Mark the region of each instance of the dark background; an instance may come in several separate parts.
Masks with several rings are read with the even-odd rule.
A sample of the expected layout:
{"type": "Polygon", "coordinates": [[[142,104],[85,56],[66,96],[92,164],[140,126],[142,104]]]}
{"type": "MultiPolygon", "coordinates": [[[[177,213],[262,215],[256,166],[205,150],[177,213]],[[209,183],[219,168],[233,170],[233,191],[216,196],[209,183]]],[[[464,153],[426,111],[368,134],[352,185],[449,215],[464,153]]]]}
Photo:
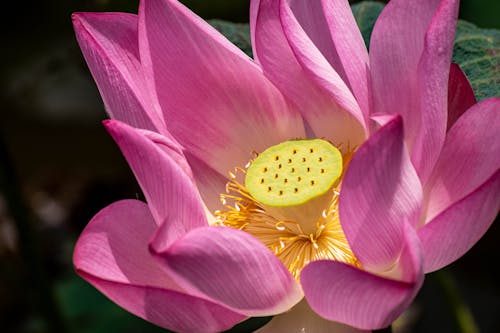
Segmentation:
{"type": "MultiPolygon", "coordinates": [[[[138,1],[112,0],[24,0],[4,4],[2,19],[2,51],[0,55],[0,165],[2,173],[0,177],[0,330],[4,332],[157,332],[162,331],[127,313],[109,301],[75,274],[71,262],[72,249],[79,233],[97,211],[116,200],[141,196],[140,190],[119,151],[100,123],[106,118],[100,98],[75,41],[69,15],[76,11],[121,11],[136,12],[138,1]]],[[[497,222],[478,245],[442,273],[430,274],[406,320],[406,332],[460,332],[455,314],[462,311],[461,320],[471,314],[481,332],[500,332],[500,275],[498,271],[500,228],[497,222]]],[[[248,0],[184,0],[189,7],[204,18],[218,18],[241,22],[248,21],[248,0]]],[[[500,0],[462,0],[461,17],[484,28],[500,28],[500,0]]],[[[255,322],[239,326],[235,331],[248,333],[255,322]]]]}

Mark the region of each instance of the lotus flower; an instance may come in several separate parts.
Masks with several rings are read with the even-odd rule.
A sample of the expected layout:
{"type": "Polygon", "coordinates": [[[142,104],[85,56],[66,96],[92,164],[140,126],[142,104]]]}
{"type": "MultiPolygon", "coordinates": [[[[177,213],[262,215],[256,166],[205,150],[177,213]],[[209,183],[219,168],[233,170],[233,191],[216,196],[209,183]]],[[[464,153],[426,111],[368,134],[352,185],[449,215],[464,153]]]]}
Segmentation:
{"type": "Polygon", "coordinates": [[[251,316],[276,316],[261,332],[353,332],[383,328],[397,318],[412,301],[424,281],[424,274],[450,264],[470,249],[488,229],[500,206],[500,156],[498,135],[500,99],[494,98],[477,103],[467,80],[457,65],[450,65],[458,6],[458,0],[391,0],[373,28],[369,55],[346,0],[253,0],[249,11],[254,60],[248,57],[214,29],[175,0],[141,0],[138,15],[119,13],[80,13],[73,16],[77,38],[112,120],[104,124],[119,146],[139,182],[148,203],[128,199],[111,204],[96,215],[83,232],[76,245],[74,263],[79,274],[116,303],[131,312],[162,327],[181,332],[214,332],[224,330],[251,316]]]}

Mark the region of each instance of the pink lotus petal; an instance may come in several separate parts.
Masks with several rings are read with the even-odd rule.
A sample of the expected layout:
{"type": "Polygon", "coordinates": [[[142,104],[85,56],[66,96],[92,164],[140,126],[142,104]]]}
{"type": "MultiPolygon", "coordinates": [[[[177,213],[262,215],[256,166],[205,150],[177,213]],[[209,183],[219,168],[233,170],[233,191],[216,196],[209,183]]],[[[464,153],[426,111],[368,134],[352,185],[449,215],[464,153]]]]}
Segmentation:
{"type": "Polygon", "coordinates": [[[205,205],[212,212],[223,209],[225,207],[221,204],[220,197],[221,193],[226,193],[226,185],[230,179],[222,175],[194,156],[187,154],[187,158],[189,161],[190,166],[193,172],[197,187],[205,205]]]}
{"type": "Polygon", "coordinates": [[[302,284],[306,298],[314,311],[326,319],[344,323],[362,329],[380,329],[388,326],[401,314],[412,301],[421,284],[411,284],[383,278],[340,262],[330,261],[314,261],[303,269],[301,276],[302,284]]]}
{"type": "Polygon", "coordinates": [[[474,191],[445,210],[429,222],[417,232],[423,245],[425,260],[425,272],[428,273],[439,269],[455,261],[463,255],[483,236],[494,220],[500,209],[500,171],[496,171],[487,181],[474,191]]]}
{"type": "Polygon", "coordinates": [[[224,307],[206,300],[172,290],[122,283],[101,279],[92,275],[81,272],[79,274],[111,300],[130,312],[163,328],[177,332],[210,333],[220,332],[229,329],[247,317],[231,311],[224,307]]]}
{"type": "Polygon", "coordinates": [[[77,272],[109,298],[132,313],[167,329],[185,332],[216,332],[230,328],[245,317],[233,312],[224,307],[202,299],[184,294],[181,289],[151,255],[148,250],[147,244],[156,228],[156,224],[147,206],[142,202],[135,200],[124,200],[116,202],[99,212],[86,227],[76,244],[73,259],[77,272]]]}
{"type": "Polygon", "coordinates": [[[421,186],[419,180],[411,163],[403,141],[402,118],[398,116],[376,132],[358,149],[346,171],[342,185],[339,206],[340,220],[347,239],[355,255],[366,269],[372,271],[382,271],[388,269],[398,257],[403,246],[404,239],[403,234],[405,222],[414,225],[418,222],[421,199],[421,186]]]}
{"type": "MultiPolygon", "coordinates": [[[[207,226],[207,221],[201,199],[192,179],[175,161],[181,158],[177,150],[168,149],[169,141],[162,146],[152,141],[140,131],[117,121],[109,121],[105,123],[107,129],[119,146],[132,169],[143,191],[154,218],[158,225],[163,224],[156,237],[156,246],[167,246],[190,230],[198,227],[207,226]]],[[[158,135],[157,140],[162,139],[158,135]]]]}
{"type": "Polygon", "coordinates": [[[101,94],[107,111],[112,118],[117,119],[136,127],[148,129],[167,134],[163,120],[157,104],[149,93],[145,86],[145,79],[140,63],[137,36],[137,15],[121,13],[75,13],[72,17],[75,31],[81,49],[101,94]]]}
{"type": "Polygon", "coordinates": [[[183,287],[192,294],[204,293],[209,298],[235,311],[250,316],[261,316],[274,315],[287,310],[300,300],[303,296],[298,285],[287,269],[271,251],[255,238],[245,232],[235,229],[223,227],[210,227],[193,230],[175,243],[167,251],[157,254],[161,261],[176,277],[176,281],[184,281],[183,287]]]}
{"type": "Polygon", "coordinates": [[[288,0],[281,3],[288,2],[290,7],[301,26],[315,45],[342,79],[349,87],[355,96],[366,120],[370,113],[369,106],[368,77],[368,52],[347,0],[330,0],[312,1],[288,0]]]}
{"type": "Polygon", "coordinates": [[[434,172],[425,187],[427,207],[424,223],[429,221],[455,202],[462,198],[482,184],[500,168],[500,140],[498,140],[498,128],[500,128],[500,98],[490,98],[474,105],[460,117],[449,131],[434,172]]]}
{"type": "Polygon", "coordinates": [[[73,259],[77,270],[103,279],[121,283],[127,283],[161,288],[180,289],[169,277],[166,271],[162,269],[148,251],[147,245],[157,226],[146,204],[137,200],[123,200],[114,203],[100,211],[89,223],[82,233],[75,247],[73,259]]]}
{"type": "Polygon", "coordinates": [[[370,48],[370,62],[373,86],[374,113],[396,113],[402,115],[405,123],[406,138],[410,148],[412,159],[422,180],[426,179],[436,159],[444,139],[446,120],[444,110],[446,110],[446,97],[448,74],[456,15],[458,5],[456,0],[440,0],[418,1],[395,0],[389,3],[378,18],[372,34],[370,48]]]}
{"type": "MultiPolygon", "coordinates": [[[[420,100],[420,127],[414,139],[411,151],[411,159],[423,184],[428,177],[438,158],[445,139],[447,124],[447,91],[449,79],[449,70],[453,49],[457,18],[458,14],[459,0],[443,0],[433,17],[425,36],[424,47],[417,71],[420,100]]],[[[406,127],[412,125],[405,122],[406,127]]]]}
{"type": "MultiPolygon", "coordinates": [[[[378,18],[373,30],[370,43],[370,58],[371,76],[373,84],[374,111],[381,113],[399,113],[404,115],[405,119],[411,120],[412,112],[419,106],[414,103],[418,97],[416,93],[417,75],[417,66],[424,47],[424,37],[431,20],[441,0],[417,1],[393,0],[387,4],[378,18]]],[[[419,113],[417,111],[412,117],[418,117],[419,113]]]]}
{"type": "Polygon", "coordinates": [[[146,74],[155,84],[160,104],[170,131],[189,153],[195,156],[220,173],[224,175],[235,166],[244,166],[252,156],[252,151],[262,151],[271,145],[296,137],[305,137],[301,116],[290,109],[281,93],[266,79],[261,70],[254,62],[207,23],[192,13],[179,2],[171,0],[145,0],[140,3],[139,16],[139,38],[141,58],[146,74]]]}
{"type": "Polygon", "coordinates": [[[476,103],[476,99],[470,83],[458,64],[452,63],[450,70],[448,89],[448,110],[447,129],[450,129],[455,122],[459,119],[462,114],[476,103]]]}
{"type": "Polygon", "coordinates": [[[255,332],[258,333],[276,333],[280,332],[293,333],[365,333],[369,331],[363,331],[349,326],[324,319],[320,317],[310,308],[305,299],[296,305],[289,311],[276,316],[267,324],[255,332]]]}
{"type": "Polygon", "coordinates": [[[316,137],[324,137],[336,143],[350,144],[354,146],[361,143],[365,137],[364,123],[363,116],[356,101],[346,85],[335,72],[307,36],[293,16],[290,10],[280,9],[280,1],[266,0],[261,0],[258,7],[252,3],[252,21],[254,41],[254,52],[265,73],[278,88],[297,106],[316,137]],[[293,39],[295,45],[293,50],[289,38],[293,39]],[[316,67],[312,60],[319,61],[316,67]],[[288,30],[287,36],[284,30],[288,30]]]}
{"type": "MultiPolygon", "coordinates": [[[[383,328],[391,324],[412,302],[423,282],[423,258],[419,240],[413,228],[406,224],[404,228],[404,243],[397,266],[403,280],[386,278],[337,261],[315,261],[306,266],[301,273],[301,281],[305,296],[312,309],[321,316],[329,320],[340,322],[362,329],[372,329],[383,328]]],[[[380,272],[386,276],[388,272],[380,272]]]]}

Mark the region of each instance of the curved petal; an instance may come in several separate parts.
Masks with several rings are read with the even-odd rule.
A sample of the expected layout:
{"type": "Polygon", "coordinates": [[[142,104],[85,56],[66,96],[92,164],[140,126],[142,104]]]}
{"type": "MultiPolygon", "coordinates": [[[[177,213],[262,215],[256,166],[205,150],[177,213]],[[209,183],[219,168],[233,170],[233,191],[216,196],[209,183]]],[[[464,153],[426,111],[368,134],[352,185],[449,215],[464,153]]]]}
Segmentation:
{"type": "Polygon", "coordinates": [[[123,200],[114,203],[100,211],[90,222],[84,230],[78,240],[74,250],[73,261],[77,271],[87,273],[102,279],[128,284],[134,284],[155,287],[162,287],[179,290],[178,286],[170,279],[167,273],[155,260],[148,251],[148,244],[157,226],[146,204],[137,200],[123,200]]]}
{"type": "Polygon", "coordinates": [[[368,52],[347,0],[329,0],[313,1],[287,0],[294,15],[307,35],[333,68],[352,91],[366,119],[370,114],[369,110],[368,59],[368,52]]]}
{"type": "Polygon", "coordinates": [[[458,4],[458,0],[440,0],[418,1],[394,0],[389,3],[379,17],[373,31],[370,49],[370,60],[373,88],[374,111],[378,113],[397,113],[402,115],[405,123],[406,137],[409,144],[413,162],[421,179],[426,180],[436,160],[443,142],[446,129],[447,92],[448,76],[458,4]]]}
{"type": "Polygon", "coordinates": [[[452,126],[460,117],[464,112],[475,104],[476,104],[476,99],[471,86],[466,76],[461,69],[458,64],[452,63],[450,69],[448,88],[448,109],[447,130],[449,130],[452,126]]]}
{"type": "MultiPolygon", "coordinates": [[[[443,0],[436,12],[425,35],[424,48],[417,70],[420,99],[420,126],[418,133],[414,139],[411,154],[412,161],[422,182],[428,178],[438,158],[445,139],[447,124],[449,70],[453,49],[455,32],[459,6],[459,0],[443,0]]],[[[404,126],[412,126],[407,124],[404,126]]]]}
{"type": "MultiPolygon", "coordinates": [[[[392,0],[387,4],[375,23],[370,42],[370,67],[373,90],[374,111],[378,113],[392,113],[396,112],[404,115],[405,122],[411,123],[412,112],[417,106],[415,102],[417,98],[416,93],[417,66],[423,50],[424,36],[432,18],[441,0],[416,1],[400,0],[392,0]]],[[[415,118],[420,114],[416,111],[415,118]]],[[[406,134],[413,134],[413,130],[406,134]]]]}
{"type": "Polygon", "coordinates": [[[258,333],[275,333],[279,332],[296,333],[366,333],[369,331],[364,331],[342,324],[330,321],[320,317],[310,308],[305,299],[304,299],[292,308],[291,310],[276,316],[267,324],[255,332],[258,333]]]}
{"type": "Polygon", "coordinates": [[[425,272],[431,272],[439,269],[451,263],[459,258],[463,255],[485,234],[497,215],[500,209],[500,171],[497,171],[494,175],[477,189],[442,212],[418,231],[419,236],[423,245],[425,260],[425,272]]]}
{"type": "Polygon", "coordinates": [[[297,283],[285,267],[274,254],[257,239],[242,231],[225,227],[207,227],[193,230],[165,251],[157,254],[160,260],[170,272],[176,276],[176,281],[184,281],[183,286],[186,290],[190,290],[192,294],[201,292],[209,298],[237,312],[250,316],[261,316],[274,315],[287,310],[300,300],[303,296],[297,283]]]}
{"type": "Polygon", "coordinates": [[[220,200],[220,195],[226,191],[226,184],[228,183],[229,179],[216,171],[199,159],[187,153],[186,157],[192,170],[196,184],[204,203],[208,209],[212,213],[216,210],[220,210],[224,208],[220,200]]]}
{"type": "Polygon", "coordinates": [[[136,200],[123,200],[110,205],[97,214],[86,227],[76,244],[73,259],[77,272],[85,279],[104,294],[122,307],[138,316],[170,330],[186,332],[217,332],[230,328],[245,317],[214,303],[183,293],[181,289],[158,264],[148,251],[148,242],[156,228],[156,224],[146,204],[136,200]]]}
{"type": "Polygon", "coordinates": [[[491,98],[476,104],[462,115],[449,131],[442,151],[433,173],[425,187],[427,209],[424,222],[429,221],[455,202],[460,199],[486,181],[500,166],[500,140],[498,140],[498,128],[500,128],[500,98],[491,98]]]}
{"type": "Polygon", "coordinates": [[[194,228],[208,226],[203,205],[199,194],[190,175],[185,172],[182,165],[177,164],[176,160],[184,159],[178,151],[168,147],[172,144],[164,139],[165,144],[161,145],[157,141],[163,139],[159,136],[155,136],[156,142],[152,141],[151,137],[145,136],[143,132],[117,121],[107,121],[104,125],[117,143],[134,173],[143,191],[154,218],[158,225],[165,223],[155,238],[158,246],[167,246],[172,242],[194,228]]]}
{"type": "Polygon", "coordinates": [[[308,302],[316,313],[327,319],[344,323],[362,329],[379,329],[387,327],[403,312],[413,299],[419,287],[415,284],[411,284],[383,278],[340,262],[330,261],[315,261],[304,268],[301,274],[302,285],[308,302]]]}
{"type": "Polygon", "coordinates": [[[259,67],[239,49],[233,45],[212,27],[194,14],[177,1],[169,0],[143,0],[140,5],[139,14],[139,39],[141,59],[147,75],[152,81],[170,131],[189,153],[197,157],[223,175],[235,166],[244,166],[252,156],[252,151],[262,151],[270,146],[289,139],[304,136],[303,122],[299,114],[290,109],[281,93],[267,80],[259,67]]]}
{"type": "MultiPolygon", "coordinates": [[[[356,101],[346,85],[335,72],[309,39],[289,10],[280,9],[280,1],[268,0],[261,0],[257,9],[256,5],[252,3],[252,13],[254,44],[254,52],[267,77],[297,106],[316,137],[324,137],[335,143],[354,146],[360,144],[365,138],[364,124],[363,116],[356,101]],[[287,14],[287,23],[281,21],[283,12],[287,14]],[[295,48],[292,50],[292,44],[287,38],[294,38],[295,48]],[[285,35],[285,29],[288,29],[288,36],[285,35]]],[[[282,6],[287,7],[284,2],[282,6]]]]}
{"type": "Polygon", "coordinates": [[[145,79],[139,59],[139,53],[137,35],[137,16],[132,14],[118,13],[74,13],[72,18],[76,36],[83,54],[101,94],[107,111],[111,118],[120,120],[133,126],[167,134],[159,107],[154,101],[146,88],[145,79]]]}
{"type": "Polygon", "coordinates": [[[387,278],[389,272],[381,272],[385,275],[376,275],[337,261],[315,261],[306,266],[301,273],[301,281],[305,296],[312,309],[321,316],[327,319],[344,323],[362,329],[378,329],[386,327],[392,323],[412,302],[423,282],[423,258],[419,240],[413,228],[406,224],[404,230],[404,245],[396,269],[389,274],[393,276],[397,270],[401,280],[387,278]]]}
{"type": "Polygon", "coordinates": [[[367,141],[360,147],[354,155],[346,171],[341,190],[339,205],[340,220],[347,239],[354,253],[365,268],[370,271],[383,271],[392,266],[397,259],[403,246],[404,223],[415,225],[418,221],[421,203],[421,185],[409,158],[403,139],[402,118],[397,116],[381,128],[367,141]]]}

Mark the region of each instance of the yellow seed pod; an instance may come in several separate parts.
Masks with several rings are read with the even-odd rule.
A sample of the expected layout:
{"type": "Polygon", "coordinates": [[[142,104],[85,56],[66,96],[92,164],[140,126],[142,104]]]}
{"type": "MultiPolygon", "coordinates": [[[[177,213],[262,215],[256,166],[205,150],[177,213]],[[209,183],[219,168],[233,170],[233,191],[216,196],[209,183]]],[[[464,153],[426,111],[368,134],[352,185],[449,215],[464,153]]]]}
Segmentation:
{"type": "Polygon", "coordinates": [[[341,175],[343,166],[341,152],[328,141],[320,139],[303,139],[286,141],[265,150],[252,162],[247,171],[245,181],[245,185],[248,191],[256,201],[269,206],[282,207],[300,205],[327,192],[334,184],[341,175]]]}

